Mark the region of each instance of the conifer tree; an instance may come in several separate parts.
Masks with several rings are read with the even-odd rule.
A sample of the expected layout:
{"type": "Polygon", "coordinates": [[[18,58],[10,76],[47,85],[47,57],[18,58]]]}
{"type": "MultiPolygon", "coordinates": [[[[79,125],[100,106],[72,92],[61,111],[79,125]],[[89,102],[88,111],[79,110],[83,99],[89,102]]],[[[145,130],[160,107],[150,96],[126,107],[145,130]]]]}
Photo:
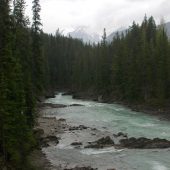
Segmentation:
{"type": "Polygon", "coordinates": [[[29,20],[28,17],[25,16],[25,8],[26,4],[24,0],[16,0],[14,1],[13,20],[14,24],[13,33],[14,38],[13,49],[13,53],[18,60],[19,60],[21,64],[22,75],[23,83],[23,87],[22,85],[25,95],[25,114],[27,118],[27,122],[29,125],[33,125],[33,121],[34,117],[33,115],[34,109],[34,98],[33,94],[32,75],[32,60],[31,55],[32,57],[31,46],[31,42],[30,33],[28,29],[29,24],[29,20]]]}
{"type": "Polygon", "coordinates": [[[1,39],[0,40],[1,47],[0,45],[0,106],[1,104],[0,113],[0,149],[4,159],[4,162],[8,164],[10,163],[14,168],[19,169],[24,168],[24,163],[26,160],[26,156],[30,148],[31,144],[31,134],[30,130],[27,125],[24,113],[25,109],[25,96],[24,92],[22,75],[20,59],[17,56],[13,49],[14,42],[15,44],[13,30],[14,27],[10,13],[9,5],[10,1],[3,0],[5,1],[1,1],[0,8],[0,24],[2,24],[0,35],[1,39]]]}
{"type": "Polygon", "coordinates": [[[32,48],[33,72],[33,80],[35,87],[35,91],[37,95],[40,95],[44,90],[44,60],[42,48],[42,39],[41,37],[42,31],[41,27],[42,25],[41,21],[40,16],[41,7],[39,3],[39,0],[33,0],[33,4],[32,8],[33,14],[32,33],[32,48]]]}
{"type": "Polygon", "coordinates": [[[1,29],[0,30],[0,105],[1,103],[0,112],[0,149],[5,159],[7,158],[7,154],[6,141],[7,143],[5,136],[7,136],[5,126],[9,123],[8,116],[8,112],[6,107],[8,103],[8,99],[7,95],[8,91],[8,78],[9,70],[11,71],[8,65],[8,62],[11,62],[11,42],[10,44],[11,36],[11,26],[9,12],[9,1],[3,0],[1,1],[0,2],[0,25],[1,29]]]}

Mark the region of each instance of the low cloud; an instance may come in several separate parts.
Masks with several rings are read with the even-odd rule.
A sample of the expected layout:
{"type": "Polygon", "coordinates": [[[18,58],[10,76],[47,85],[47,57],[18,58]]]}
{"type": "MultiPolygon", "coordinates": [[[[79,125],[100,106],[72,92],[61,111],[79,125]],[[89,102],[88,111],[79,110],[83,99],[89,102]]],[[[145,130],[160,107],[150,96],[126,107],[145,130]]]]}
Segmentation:
{"type": "MultiPolygon", "coordinates": [[[[117,1],[111,0],[40,0],[41,5],[42,7],[41,16],[44,27],[44,32],[54,33],[57,28],[68,30],[73,29],[77,27],[82,25],[86,26],[90,29],[95,32],[102,33],[104,26],[109,33],[121,27],[127,27],[131,24],[133,20],[140,22],[142,21],[145,14],[154,16],[154,17],[158,23],[163,16],[167,22],[170,20],[169,8],[170,8],[170,0],[121,0],[117,1]]],[[[31,17],[31,0],[26,0],[28,7],[27,14],[31,17]]]]}

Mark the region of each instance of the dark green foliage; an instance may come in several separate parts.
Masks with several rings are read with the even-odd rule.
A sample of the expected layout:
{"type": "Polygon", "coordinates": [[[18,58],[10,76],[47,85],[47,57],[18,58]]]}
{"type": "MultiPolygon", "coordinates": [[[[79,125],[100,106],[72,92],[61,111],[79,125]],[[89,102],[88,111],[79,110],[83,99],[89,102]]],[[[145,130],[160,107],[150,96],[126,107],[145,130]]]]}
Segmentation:
{"type": "Polygon", "coordinates": [[[25,1],[23,0],[15,0],[13,15],[13,56],[19,60],[21,65],[21,69],[22,75],[21,75],[23,83],[22,87],[24,92],[25,98],[25,106],[24,114],[26,115],[28,124],[32,125],[33,119],[34,97],[33,95],[32,72],[31,74],[33,62],[32,61],[32,46],[31,41],[30,32],[28,29],[29,21],[28,23],[28,18],[25,17],[25,1]]]}
{"type": "Polygon", "coordinates": [[[96,45],[83,44],[81,41],[64,37],[59,34],[55,36],[50,35],[45,37],[44,42],[50,70],[50,75],[53,86],[63,87],[78,91],[91,91],[98,94],[119,100],[125,100],[129,102],[142,103],[158,106],[163,106],[163,104],[167,103],[170,98],[170,48],[167,36],[163,26],[156,27],[153,17],[148,18],[145,16],[144,20],[140,26],[134,22],[133,22],[132,26],[128,29],[125,35],[121,35],[117,34],[110,45],[106,41],[106,31],[104,28],[104,32],[102,42],[96,45]]]}
{"type": "Polygon", "coordinates": [[[41,95],[44,90],[44,73],[44,60],[42,48],[42,44],[41,37],[42,32],[41,25],[42,27],[40,16],[41,6],[40,8],[39,0],[33,0],[33,6],[32,8],[33,12],[33,16],[32,31],[32,57],[33,65],[32,69],[33,73],[33,82],[35,86],[35,91],[37,95],[41,95]]]}
{"type": "Polygon", "coordinates": [[[0,169],[6,168],[9,169],[13,168],[19,170],[30,169],[27,166],[27,157],[32,148],[35,143],[32,133],[32,126],[34,123],[34,110],[36,94],[34,90],[35,89],[35,85],[32,78],[33,76],[32,70],[33,64],[32,53],[32,43],[31,32],[28,26],[28,19],[26,18],[24,13],[25,9],[25,4],[24,0],[16,0],[14,4],[14,9],[12,14],[9,7],[10,1],[5,0],[1,0],[0,3],[0,70],[0,135],[0,169]]]}

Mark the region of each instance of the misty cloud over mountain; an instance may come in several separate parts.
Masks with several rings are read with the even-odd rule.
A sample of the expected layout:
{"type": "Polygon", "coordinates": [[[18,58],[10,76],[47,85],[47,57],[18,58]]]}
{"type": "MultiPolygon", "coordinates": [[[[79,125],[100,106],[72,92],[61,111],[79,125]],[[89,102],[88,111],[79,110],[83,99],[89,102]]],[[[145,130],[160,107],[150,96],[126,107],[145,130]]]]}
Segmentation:
{"type": "Polygon", "coordinates": [[[82,26],[77,28],[73,31],[68,33],[67,36],[71,36],[73,38],[82,39],[84,43],[88,43],[93,44],[91,43],[96,43],[100,42],[101,38],[99,34],[92,32],[86,27],[84,27],[82,26]]]}
{"type": "MultiPolygon", "coordinates": [[[[77,27],[74,31],[67,33],[67,36],[72,36],[70,37],[75,38],[83,40],[84,43],[89,43],[91,44],[100,42],[102,38],[101,38],[102,36],[97,33],[95,33],[88,29],[88,27],[80,26],[81,27],[77,27]]],[[[125,34],[127,29],[128,28],[122,27],[120,28],[116,31],[113,32],[107,36],[107,41],[110,42],[113,40],[114,36],[116,36],[117,32],[120,36],[122,33],[125,34]]],[[[165,28],[167,32],[168,37],[170,38],[170,22],[168,22],[165,24],[165,28]]]]}

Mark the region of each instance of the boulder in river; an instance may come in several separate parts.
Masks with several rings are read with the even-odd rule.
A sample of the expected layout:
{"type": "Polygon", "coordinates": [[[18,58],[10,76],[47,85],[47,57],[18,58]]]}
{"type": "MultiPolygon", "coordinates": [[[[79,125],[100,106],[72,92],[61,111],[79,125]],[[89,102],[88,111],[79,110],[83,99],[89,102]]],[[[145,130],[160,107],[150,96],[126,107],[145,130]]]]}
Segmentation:
{"type": "Polygon", "coordinates": [[[33,133],[36,139],[40,138],[43,134],[44,136],[44,130],[40,128],[34,128],[33,131],[33,133]]]}
{"type": "Polygon", "coordinates": [[[170,141],[169,141],[165,139],[161,139],[157,138],[153,139],[143,138],[145,137],[137,138],[131,137],[133,138],[125,139],[121,139],[120,141],[120,145],[121,147],[125,147],[131,149],[157,149],[166,148],[170,148],[170,141]]]}
{"type": "Polygon", "coordinates": [[[39,107],[45,107],[58,108],[63,108],[67,107],[67,105],[59,104],[45,103],[41,103],[40,102],[39,107]]]}
{"type": "Polygon", "coordinates": [[[51,98],[55,98],[55,94],[51,93],[47,94],[45,96],[46,99],[51,98]]]}
{"type": "Polygon", "coordinates": [[[73,146],[77,146],[82,145],[82,142],[74,142],[70,144],[73,146]]]}
{"type": "Polygon", "coordinates": [[[58,145],[59,141],[59,138],[55,136],[47,136],[46,139],[50,140],[48,141],[53,141],[57,143],[58,145]]]}
{"type": "Polygon", "coordinates": [[[46,136],[48,137],[44,137],[40,138],[40,143],[41,147],[46,147],[50,146],[49,143],[52,143],[50,142],[57,144],[59,143],[59,138],[55,136],[46,136]]]}
{"type": "Polygon", "coordinates": [[[71,106],[69,107],[74,106],[83,106],[85,105],[77,104],[72,104],[68,106],[71,106]]]}
{"type": "Polygon", "coordinates": [[[114,141],[109,137],[111,136],[108,136],[101,138],[98,140],[93,142],[89,142],[89,145],[85,146],[85,148],[100,148],[109,147],[114,145],[114,141]]]}
{"type": "Polygon", "coordinates": [[[59,120],[57,121],[66,122],[66,119],[60,118],[61,119],[57,119],[59,120]]]}
{"type": "Polygon", "coordinates": [[[114,144],[114,141],[109,137],[111,136],[107,136],[105,137],[104,137],[98,140],[97,143],[99,144],[106,145],[110,145],[114,144]]]}
{"type": "Polygon", "coordinates": [[[119,132],[117,134],[113,134],[114,137],[122,137],[127,138],[127,133],[119,132]]]}
{"type": "Polygon", "coordinates": [[[74,94],[73,93],[72,91],[70,91],[62,93],[63,96],[70,95],[74,94]]]}
{"type": "Polygon", "coordinates": [[[79,167],[71,168],[67,169],[67,168],[63,170],[97,170],[97,168],[93,168],[88,166],[89,167],[79,167]]]}
{"type": "Polygon", "coordinates": [[[83,125],[78,125],[80,126],[75,127],[77,126],[71,127],[70,126],[69,131],[80,130],[84,130],[89,128],[83,125]]]}

